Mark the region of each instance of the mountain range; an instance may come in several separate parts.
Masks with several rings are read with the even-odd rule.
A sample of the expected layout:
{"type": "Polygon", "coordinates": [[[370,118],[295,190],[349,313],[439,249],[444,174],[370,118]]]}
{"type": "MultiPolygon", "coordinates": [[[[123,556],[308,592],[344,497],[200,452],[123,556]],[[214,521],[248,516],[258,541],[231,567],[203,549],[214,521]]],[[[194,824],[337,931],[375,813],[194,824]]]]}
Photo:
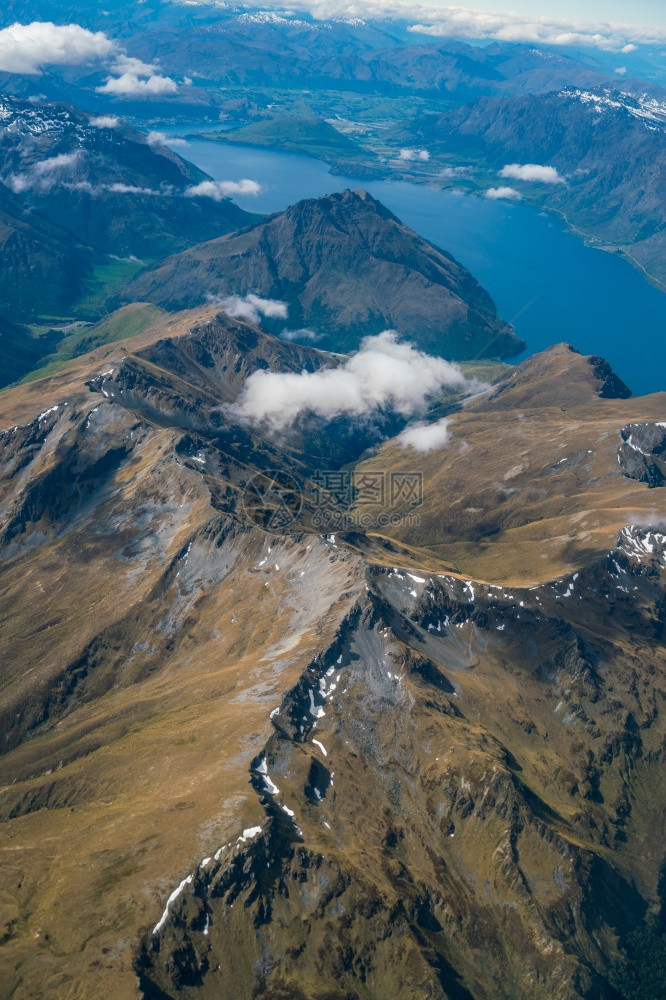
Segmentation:
{"type": "MultiPolygon", "coordinates": [[[[90,3],[60,4],[11,0],[0,15],[0,25],[32,20],[74,22],[119,40],[131,56],[151,64],[157,59],[162,70],[176,79],[192,81],[166,94],[123,95],[119,100],[124,112],[143,120],[156,116],[216,121],[219,109],[228,109],[230,96],[239,101],[251,94],[264,109],[274,102],[275,90],[352,93],[389,98],[410,96],[454,107],[482,96],[539,93],[567,86],[588,88],[612,83],[617,77],[605,54],[559,46],[496,41],[481,45],[454,39],[435,38],[409,31],[405,20],[334,17],[318,19],[307,12],[292,10],[241,9],[213,4],[168,4],[151,0],[133,8],[129,17],[126,5],[110,3],[102,10],[90,3]]],[[[64,101],[99,112],[117,108],[119,101],[97,90],[107,78],[102,66],[51,67],[38,76],[0,74],[0,88],[24,97],[46,94],[50,100],[64,101]]],[[[658,60],[644,61],[636,54],[622,57],[653,79],[658,60]]],[[[627,90],[639,86],[630,72],[624,77],[627,90]]]]}
{"type": "Polygon", "coordinates": [[[450,438],[433,451],[416,453],[388,439],[373,458],[340,453],[305,423],[293,437],[239,421],[229,409],[255,372],[317,373],[341,362],[311,347],[289,344],[210,307],[170,316],[124,343],[100,347],[52,376],[7,390],[0,397],[1,616],[7,638],[3,663],[0,843],[4,859],[1,908],[3,980],[17,999],[41,992],[126,995],[160,996],[414,997],[634,997],[662,967],[659,830],[664,807],[662,719],[666,538],[653,521],[661,490],[626,459],[627,441],[654,464],[664,447],[664,394],[635,399],[600,358],[585,358],[563,344],[510,369],[464,406],[442,397],[450,438]],[[350,468],[359,475],[422,474],[422,504],[397,497],[395,512],[420,512],[419,521],[383,526],[370,507],[341,506],[333,490],[323,502],[333,532],[317,526],[322,501],[311,490],[319,470],[350,468]]]}
{"type": "Polygon", "coordinates": [[[300,339],[315,337],[317,345],[327,350],[346,351],[358,346],[362,337],[393,327],[420,347],[452,359],[503,357],[519,352],[523,344],[497,315],[493,301],[467,270],[450,255],[422,239],[364,190],[348,191],[303,201],[244,230],[197,246],[140,273],[120,293],[120,301],[149,301],[172,311],[192,307],[209,298],[255,294],[288,304],[288,324],[284,318],[265,320],[266,329],[294,331],[300,339]]]}
{"type": "Polygon", "coordinates": [[[567,88],[540,96],[481,99],[462,108],[422,118],[406,131],[407,137],[427,143],[432,155],[461,157],[496,171],[494,183],[511,186],[522,196],[560,213],[584,235],[600,244],[621,249],[657,282],[666,286],[666,142],[666,100],[603,87],[594,89],[567,88]],[[512,177],[500,180],[500,172],[509,164],[551,165],[558,172],[559,183],[543,183],[512,177]]]}

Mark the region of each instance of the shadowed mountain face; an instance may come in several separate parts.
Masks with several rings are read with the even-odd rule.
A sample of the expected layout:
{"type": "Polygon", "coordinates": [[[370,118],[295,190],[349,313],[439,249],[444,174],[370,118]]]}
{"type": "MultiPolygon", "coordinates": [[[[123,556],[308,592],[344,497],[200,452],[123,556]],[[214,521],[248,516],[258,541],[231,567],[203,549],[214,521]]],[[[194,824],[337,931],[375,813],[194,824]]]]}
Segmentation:
{"type": "MultiPolygon", "coordinates": [[[[169,317],[124,344],[102,347],[53,377],[9,390],[0,397],[0,614],[5,638],[0,691],[1,979],[19,1000],[41,995],[137,995],[145,997],[323,998],[609,998],[631,966],[636,940],[658,959],[659,870],[663,860],[666,538],[659,524],[663,486],[643,481],[627,463],[628,441],[659,462],[665,396],[632,398],[604,364],[561,345],[519,366],[450,417],[450,440],[434,452],[414,453],[388,441],[355,471],[420,472],[424,479],[420,521],[388,527],[372,517],[340,532],[322,532],[311,487],[317,471],[351,461],[305,420],[286,437],[235,421],[228,409],[254,371],[313,372],[338,362],[324,353],[275,339],[252,326],[203,310],[169,317]],[[460,547],[446,533],[456,516],[460,547]],[[248,483],[264,484],[262,507],[248,483]]],[[[330,515],[349,515],[332,495],[326,501],[330,515]]]]}
{"type": "Polygon", "coordinates": [[[0,315],[0,387],[16,380],[28,370],[35,366],[44,353],[55,346],[60,338],[60,334],[54,331],[42,338],[34,338],[29,328],[10,322],[4,317],[0,315]]]}
{"type": "MultiPolygon", "coordinates": [[[[66,311],[81,293],[84,281],[90,273],[94,256],[89,248],[85,248],[64,229],[24,207],[20,199],[0,183],[0,302],[2,311],[21,318],[28,318],[36,311],[58,316],[66,311]]],[[[8,368],[18,367],[18,355],[6,355],[8,368]]]]}
{"type": "MultiPolygon", "coordinates": [[[[192,248],[137,276],[122,293],[123,300],[150,301],[172,310],[196,306],[208,296],[254,293],[288,303],[291,330],[310,329],[319,337],[318,344],[327,350],[346,351],[357,347],[362,337],[392,327],[425,350],[454,359],[504,357],[520,350],[522,343],[498,316],[492,299],[460,263],[417,235],[365,191],[347,191],[297,203],[285,211],[242,232],[192,248]]],[[[272,329],[285,328],[284,320],[272,329]]]]}
{"type": "Polygon", "coordinates": [[[599,87],[587,90],[570,88],[534,97],[483,98],[465,107],[420,119],[413,127],[411,135],[429,143],[430,152],[458,154],[499,169],[510,163],[552,165],[567,183],[524,185],[514,179],[502,180],[551,209],[559,211],[586,235],[626,250],[651,276],[666,285],[666,143],[666,101],[658,98],[599,87]]]}
{"type": "Polygon", "coordinates": [[[208,177],[158,142],[149,142],[146,135],[123,125],[111,115],[98,117],[64,105],[41,105],[2,95],[0,99],[2,138],[0,145],[0,310],[24,317],[40,312],[60,314],[75,301],[94,264],[115,258],[156,258],[246,224],[252,217],[227,200],[216,201],[206,197],[185,197],[187,190],[208,177]]]}

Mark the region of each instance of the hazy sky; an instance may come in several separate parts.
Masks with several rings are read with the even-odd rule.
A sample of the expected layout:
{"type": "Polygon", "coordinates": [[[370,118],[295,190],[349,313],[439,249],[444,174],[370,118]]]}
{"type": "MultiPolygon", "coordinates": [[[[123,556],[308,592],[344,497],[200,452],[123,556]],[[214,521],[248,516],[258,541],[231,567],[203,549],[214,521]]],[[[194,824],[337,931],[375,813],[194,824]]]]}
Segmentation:
{"type": "Polygon", "coordinates": [[[502,12],[516,11],[520,14],[558,18],[569,18],[590,21],[613,21],[633,24],[666,27],[666,0],[605,0],[523,0],[480,0],[476,2],[468,0],[430,0],[433,6],[446,6],[453,4],[469,8],[502,12]]]}

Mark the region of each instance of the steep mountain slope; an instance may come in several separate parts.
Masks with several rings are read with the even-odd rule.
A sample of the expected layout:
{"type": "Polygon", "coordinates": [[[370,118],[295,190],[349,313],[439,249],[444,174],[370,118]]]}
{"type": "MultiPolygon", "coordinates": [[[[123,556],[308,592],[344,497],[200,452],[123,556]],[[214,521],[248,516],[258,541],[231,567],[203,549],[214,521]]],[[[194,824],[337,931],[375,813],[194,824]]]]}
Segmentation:
{"type": "Polygon", "coordinates": [[[519,97],[508,99],[484,98],[463,108],[418,120],[407,134],[428,142],[432,152],[451,153],[476,160],[499,170],[508,163],[543,164],[555,167],[567,183],[527,185],[515,180],[504,181],[545,206],[559,211],[585,235],[623,249],[661,283],[666,284],[665,254],[666,226],[666,102],[647,95],[637,96],[605,88],[583,90],[571,88],[537,97],[519,97]]]}
{"type": "Polygon", "coordinates": [[[634,398],[602,359],[582,357],[566,345],[559,345],[522,363],[488,392],[473,399],[448,422],[450,441],[446,449],[416,456],[390,442],[359,468],[367,473],[388,468],[400,473],[416,466],[423,474],[423,498],[417,526],[388,526],[384,535],[405,543],[421,564],[436,566],[442,560],[457,572],[488,581],[530,585],[579,569],[610,546],[622,527],[638,518],[663,517],[659,497],[647,490],[640,507],[620,449],[626,450],[623,413],[636,413],[631,422],[657,426],[664,414],[664,394],[634,398]]]}
{"type": "MultiPolygon", "coordinates": [[[[0,182],[0,308],[16,318],[26,318],[36,311],[50,315],[60,316],[81,293],[84,281],[91,271],[93,258],[90,249],[83,247],[64,229],[35,214],[0,182]]],[[[8,365],[14,363],[8,357],[8,365]]]]}
{"type": "MultiPolygon", "coordinates": [[[[497,315],[493,301],[466,269],[445,252],[422,239],[365,191],[347,191],[304,201],[242,232],[195,247],[139,274],[120,295],[126,301],[151,301],[171,310],[195,306],[208,296],[255,293],[288,303],[291,330],[309,328],[322,339],[317,342],[328,350],[343,351],[356,347],[362,337],[393,326],[424,349],[456,359],[503,357],[519,351],[522,343],[497,315]]],[[[286,326],[283,320],[268,327],[277,331],[286,326]]]]}
{"type": "Polygon", "coordinates": [[[558,586],[503,592],[458,580],[370,568],[366,593],[271,717],[273,731],[252,762],[250,779],[265,813],[261,821],[227,841],[217,838],[145,938],[139,969],[143,997],[324,997],[561,998],[614,996],[616,941],[643,920],[647,899],[656,899],[662,844],[654,845],[663,813],[663,728],[653,710],[664,690],[663,620],[656,619],[666,583],[666,537],[638,530],[624,534],[617,549],[558,586]],[[641,662],[660,674],[656,685],[641,662]]]}
{"type": "Polygon", "coordinates": [[[208,176],[147,135],[122,125],[114,116],[97,117],[65,105],[43,105],[0,95],[0,172],[3,214],[3,257],[6,265],[0,308],[21,318],[48,311],[58,304],[60,311],[71,306],[81,289],[81,281],[103,255],[154,259],[246,224],[253,218],[229,201],[186,194],[208,176]],[[43,229],[55,245],[51,270],[44,262],[43,229]],[[61,285],[56,279],[63,270],[67,276],[61,285]]]}
{"type": "MultiPolygon", "coordinates": [[[[283,342],[210,310],[174,316],[121,344],[106,346],[51,377],[0,395],[0,619],[3,624],[0,783],[0,963],[7,996],[196,996],[387,997],[609,997],[632,932],[659,948],[645,914],[658,909],[662,852],[665,539],[654,524],[662,494],[617,461],[628,440],[646,453],[660,442],[628,425],[659,424],[666,397],[631,398],[603,364],[561,347],[532,360],[452,416],[452,442],[433,454],[409,454],[409,468],[423,471],[425,525],[434,490],[457,489],[435,475],[451,458],[478,466],[474,488],[514,482],[522,428],[539,430],[546,463],[566,456],[572,471],[546,478],[529,466],[541,503],[565,506],[558,534],[543,551],[542,583],[536,586],[523,536],[516,536],[504,579],[492,558],[497,526],[478,520],[476,573],[462,576],[416,534],[391,541],[369,522],[336,536],[321,534],[308,486],[318,470],[340,468],[334,445],[304,432],[279,438],[235,422],[226,408],[254,370],[315,371],[337,361],[313,349],[283,342]],[[589,508],[597,521],[564,577],[573,532],[589,508]],[[245,486],[255,475],[268,486],[263,510],[248,502],[245,486]],[[593,477],[580,474],[584,437],[597,452],[593,477]],[[496,465],[483,469],[482,440],[494,448],[496,465]],[[463,421],[470,448],[461,455],[457,433],[463,421]]],[[[379,452],[385,472],[399,471],[399,454],[390,442],[379,452]]],[[[543,508],[526,502],[526,518],[544,539],[543,508]]],[[[331,524],[346,512],[328,497],[331,524]]]]}

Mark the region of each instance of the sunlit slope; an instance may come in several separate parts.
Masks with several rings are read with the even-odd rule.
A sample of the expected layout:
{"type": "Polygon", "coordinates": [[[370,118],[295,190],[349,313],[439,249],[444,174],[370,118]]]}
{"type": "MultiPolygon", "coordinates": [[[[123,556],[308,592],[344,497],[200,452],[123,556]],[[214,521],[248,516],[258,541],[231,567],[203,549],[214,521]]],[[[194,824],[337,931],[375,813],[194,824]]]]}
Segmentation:
{"type": "Polygon", "coordinates": [[[550,580],[582,566],[609,548],[624,524],[660,522],[666,512],[659,493],[626,476],[618,461],[622,427],[632,422],[661,421],[666,415],[666,394],[622,399],[627,391],[600,360],[580,356],[565,345],[559,345],[519,365],[491,389],[451,416],[449,441],[444,447],[423,454],[389,442],[360,466],[359,471],[418,472],[423,475],[422,504],[415,511],[419,524],[389,526],[379,533],[402,545],[403,556],[435,569],[442,566],[466,576],[494,582],[525,585],[550,580]]]}

